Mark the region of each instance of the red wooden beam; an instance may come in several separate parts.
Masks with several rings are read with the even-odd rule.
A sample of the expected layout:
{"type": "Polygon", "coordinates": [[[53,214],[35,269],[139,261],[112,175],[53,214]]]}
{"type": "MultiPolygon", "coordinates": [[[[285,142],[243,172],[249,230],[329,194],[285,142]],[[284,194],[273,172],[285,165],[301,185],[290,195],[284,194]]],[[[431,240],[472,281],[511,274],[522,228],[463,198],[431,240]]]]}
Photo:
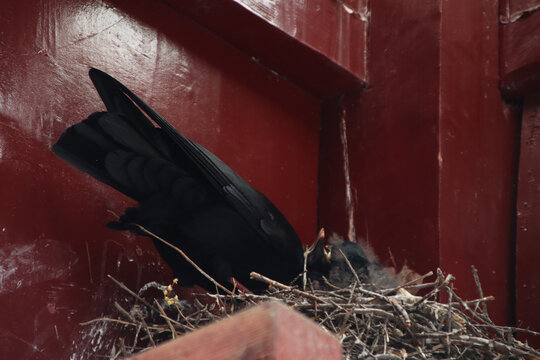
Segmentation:
{"type": "MultiPolygon", "coordinates": [[[[516,258],[516,321],[518,326],[531,328],[537,330],[540,325],[540,272],[538,262],[540,251],[540,157],[540,92],[526,98],[524,103],[522,124],[517,209],[516,258]]],[[[540,339],[532,337],[530,339],[536,346],[540,346],[540,339]]]]}
{"type": "Polygon", "coordinates": [[[287,359],[308,360],[314,359],[341,360],[342,356],[341,346],[337,338],[323,331],[320,327],[310,320],[277,301],[272,301],[257,306],[173,340],[132,358],[134,360],[169,360],[178,359],[201,360],[251,360],[264,359],[283,360],[287,359]]]}
{"type": "Polygon", "coordinates": [[[326,97],[363,86],[366,78],[366,40],[368,17],[367,0],[330,1],[322,0],[311,0],[301,7],[286,0],[273,1],[269,3],[261,1],[237,0],[191,1],[173,0],[169,2],[172,7],[191,18],[247,54],[255,61],[259,62],[273,71],[320,97],[326,97]]]}
{"type": "Polygon", "coordinates": [[[540,10],[530,12],[527,17],[520,18],[516,21],[501,26],[501,89],[507,98],[517,98],[536,91],[540,91],[540,46],[538,46],[538,40],[540,37],[540,10]]]}
{"type": "Polygon", "coordinates": [[[437,154],[438,150],[439,68],[440,5],[436,2],[379,0],[371,2],[369,77],[369,88],[362,92],[352,92],[324,103],[322,117],[319,206],[320,225],[325,227],[328,234],[337,233],[352,240],[362,238],[370,244],[386,265],[392,265],[391,255],[400,267],[405,263],[416,271],[424,273],[438,267],[438,171],[437,154]]]}
{"type": "Polygon", "coordinates": [[[378,0],[370,3],[370,27],[368,75],[369,87],[361,93],[351,93],[324,103],[322,125],[319,204],[320,225],[345,237],[365,239],[388,264],[391,252],[399,267],[405,262],[418,272],[426,272],[438,266],[456,276],[458,290],[466,299],[478,296],[470,268],[472,264],[478,268],[485,292],[498,298],[489,306],[496,323],[508,323],[512,318],[512,276],[514,187],[516,180],[518,141],[518,121],[512,107],[502,102],[499,90],[499,4],[490,0],[473,1],[463,0],[426,2],[421,0],[402,2],[378,0]]]}
{"type": "Polygon", "coordinates": [[[500,0],[500,15],[502,23],[511,23],[516,21],[526,16],[540,8],[540,2],[537,0],[500,0]]]}
{"type": "MultiPolygon", "coordinates": [[[[521,129],[521,140],[519,164],[519,176],[516,206],[517,214],[515,236],[515,319],[518,326],[536,329],[540,326],[540,271],[538,267],[538,255],[540,251],[540,190],[538,183],[540,176],[540,140],[538,130],[540,126],[540,47],[537,42],[540,37],[540,2],[531,0],[508,0],[502,3],[501,14],[501,89],[506,98],[515,99],[520,97],[523,101],[523,107],[521,129]]],[[[539,337],[528,337],[533,346],[540,346],[539,337]]]]}
{"type": "Polygon", "coordinates": [[[471,0],[442,1],[440,116],[439,120],[440,156],[440,263],[443,269],[455,275],[458,279],[456,285],[465,298],[477,297],[478,293],[471,274],[471,265],[477,267],[485,294],[494,295],[496,300],[488,305],[492,317],[497,324],[509,324],[513,319],[513,254],[515,190],[519,141],[519,120],[513,107],[503,103],[499,89],[500,53],[498,3],[490,0],[472,1],[471,0]]]}

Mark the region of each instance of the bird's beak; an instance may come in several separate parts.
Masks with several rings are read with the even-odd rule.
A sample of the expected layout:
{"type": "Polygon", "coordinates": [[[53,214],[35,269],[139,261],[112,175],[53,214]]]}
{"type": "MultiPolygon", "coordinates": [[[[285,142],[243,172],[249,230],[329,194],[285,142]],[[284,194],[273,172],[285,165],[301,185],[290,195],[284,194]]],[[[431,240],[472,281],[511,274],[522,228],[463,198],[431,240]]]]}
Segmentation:
{"type": "Polygon", "coordinates": [[[324,250],[324,254],[326,262],[329,263],[331,262],[332,247],[330,246],[325,246],[323,252],[324,250]]]}

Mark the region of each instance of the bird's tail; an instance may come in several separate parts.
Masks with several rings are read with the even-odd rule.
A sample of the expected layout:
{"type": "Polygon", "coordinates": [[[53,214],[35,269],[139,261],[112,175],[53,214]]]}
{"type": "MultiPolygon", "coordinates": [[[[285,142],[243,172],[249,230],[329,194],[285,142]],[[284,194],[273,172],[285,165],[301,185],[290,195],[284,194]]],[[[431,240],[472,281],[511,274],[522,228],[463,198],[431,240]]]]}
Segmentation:
{"type": "MultiPolygon", "coordinates": [[[[166,172],[170,167],[170,152],[166,143],[167,139],[160,135],[158,129],[154,128],[154,132],[140,133],[124,115],[118,113],[96,112],[80,123],[74,125],[67,129],[52,148],[54,153],[78,169],[111,186],[121,192],[139,201],[143,200],[145,194],[152,191],[148,187],[160,186],[156,174],[166,172]],[[143,176],[146,172],[146,180],[143,176]]],[[[167,180],[175,177],[166,176],[167,180]]]]}

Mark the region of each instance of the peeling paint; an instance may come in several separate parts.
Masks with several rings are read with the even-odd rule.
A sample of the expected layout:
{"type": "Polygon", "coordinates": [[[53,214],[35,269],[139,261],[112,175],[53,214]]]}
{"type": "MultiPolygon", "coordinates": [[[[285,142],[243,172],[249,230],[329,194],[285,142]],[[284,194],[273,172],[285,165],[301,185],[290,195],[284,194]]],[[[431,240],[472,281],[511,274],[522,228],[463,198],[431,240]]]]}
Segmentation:
{"type": "Polygon", "coordinates": [[[105,321],[100,322],[96,322],[91,325],[89,329],[85,328],[84,332],[81,330],[81,340],[73,344],[73,352],[69,359],[72,360],[84,360],[94,358],[96,353],[97,353],[104,349],[110,348],[112,344],[115,340],[106,336],[109,329],[109,323],[105,321]]]}
{"type": "Polygon", "coordinates": [[[349,15],[357,16],[358,17],[363,21],[364,21],[368,22],[370,13],[369,12],[369,8],[367,5],[360,2],[357,5],[358,10],[348,5],[344,2],[342,1],[338,1],[338,2],[346,13],[349,15]]]}
{"type": "Polygon", "coordinates": [[[347,237],[349,241],[356,241],[356,232],[354,222],[354,206],[352,196],[352,189],[350,180],[349,157],[348,142],[347,137],[346,110],[342,108],[340,123],[340,139],[342,148],[343,164],[346,192],[346,202],[345,200],[346,211],[348,218],[348,233],[347,237]]]}
{"type": "Polygon", "coordinates": [[[65,243],[50,239],[43,239],[31,244],[4,244],[0,250],[0,295],[8,293],[46,281],[56,279],[67,279],[71,272],[72,266],[78,262],[78,258],[73,250],[66,248],[65,243]]]}
{"type": "MultiPolygon", "coordinates": [[[[4,158],[5,148],[6,148],[5,143],[5,142],[1,136],[0,138],[0,161],[4,158]]],[[[3,228],[2,231],[5,231],[5,228],[3,228]]]]}
{"type": "Polygon", "coordinates": [[[5,328],[0,328],[0,336],[8,338],[11,338],[28,346],[33,349],[34,352],[43,353],[43,349],[40,348],[26,340],[16,335],[16,334],[5,328]]]}

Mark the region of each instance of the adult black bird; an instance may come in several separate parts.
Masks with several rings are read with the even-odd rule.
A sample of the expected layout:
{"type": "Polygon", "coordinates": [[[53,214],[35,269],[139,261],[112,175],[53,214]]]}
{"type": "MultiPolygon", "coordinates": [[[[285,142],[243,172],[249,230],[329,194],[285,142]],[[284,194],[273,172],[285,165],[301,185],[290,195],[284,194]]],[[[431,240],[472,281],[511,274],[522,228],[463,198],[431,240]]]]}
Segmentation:
{"type": "MultiPolygon", "coordinates": [[[[137,201],[138,207],[128,208],[118,221],[107,224],[113,230],[129,230],[147,236],[135,223],[183,250],[188,256],[213,278],[225,286],[233,277],[255,292],[265,286],[249,279],[249,272],[255,271],[281,282],[289,283],[302,269],[302,245],[292,226],[274,205],[262,194],[252,187],[221,160],[200,145],[182,135],[168,122],[120,82],[100,70],[91,69],[89,74],[108,112],[95,112],[85,120],[68,128],[51,149],[67,162],[137,201]]],[[[157,250],[184,286],[197,284],[209,290],[215,290],[215,286],[173,249],[151,236],[157,250]]]]}

